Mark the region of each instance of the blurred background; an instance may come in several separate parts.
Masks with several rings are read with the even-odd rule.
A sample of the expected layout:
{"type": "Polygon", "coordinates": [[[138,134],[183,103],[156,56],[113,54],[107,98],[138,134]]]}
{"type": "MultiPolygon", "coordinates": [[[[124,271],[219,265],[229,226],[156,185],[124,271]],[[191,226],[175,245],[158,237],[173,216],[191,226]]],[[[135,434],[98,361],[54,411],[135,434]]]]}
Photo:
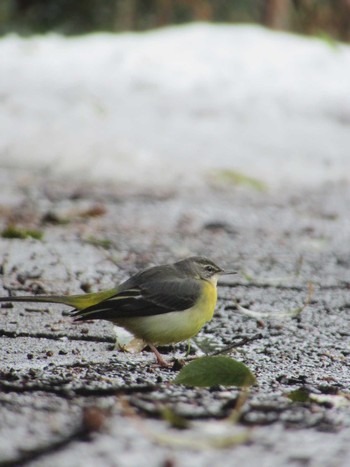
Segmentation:
{"type": "Polygon", "coordinates": [[[327,181],[350,180],[350,45],[350,0],[0,0],[0,167],[28,169],[80,177],[110,179],[114,181],[152,186],[203,183],[247,183],[255,187],[294,184],[312,185],[327,181]]]}
{"type": "Polygon", "coordinates": [[[272,28],[312,35],[327,35],[331,38],[344,41],[350,41],[350,0],[101,0],[0,0],[0,33],[5,34],[14,31],[24,34],[43,33],[54,31],[64,34],[71,35],[101,31],[119,32],[128,30],[141,31],[171,24],[180,24],[192,21],[200,21],[240,23],[258,23],[272,28]]]}

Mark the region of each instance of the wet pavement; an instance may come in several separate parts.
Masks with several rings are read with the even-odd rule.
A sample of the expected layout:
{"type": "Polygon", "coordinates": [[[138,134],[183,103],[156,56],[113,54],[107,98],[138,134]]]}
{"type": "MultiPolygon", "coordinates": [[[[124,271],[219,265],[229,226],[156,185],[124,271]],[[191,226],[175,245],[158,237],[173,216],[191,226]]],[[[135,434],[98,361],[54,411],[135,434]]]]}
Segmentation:
{"type": "Polygon", "coordinates": [[[262,466],[347,466],[350,462],[350,189],[348,184],[325,185],[309,190],[289,187],[285,192],[262,191],[249,187],[222,184],[181,191],[80,184],[32,174],[1,170],[2,195],[0,205],[1,231],[10,225],[43,238],[0,238],[1,295],[29,293],[77,293],[100,290],[113,286],[141,268],[173,261],[194,254],[206,255],[222,266],[237,269],[241,274],[224,278],[219,288],[217,309],[213,320],[204,327],[193,343],[190,358],[220,351],[231,346],[229,355],[245,363],[257,377],[257,384],[246,394],[234,387],[188,388],[172,384],[187,350],[187,343],[160,349],[174,367],[160,368],[154,365],[154,355],[149,351],[133,354],[116,351],[114,327],[108,322],[73,323],[64,306],[27,304],[1,305],[0,317],[0,465],[66,466],[95,465],[118,466],[143,465],[147,459],[148,466],[221,465],[262,466]],[[293,401],[287,396],[299,389],[307,396],[293,401]]]}

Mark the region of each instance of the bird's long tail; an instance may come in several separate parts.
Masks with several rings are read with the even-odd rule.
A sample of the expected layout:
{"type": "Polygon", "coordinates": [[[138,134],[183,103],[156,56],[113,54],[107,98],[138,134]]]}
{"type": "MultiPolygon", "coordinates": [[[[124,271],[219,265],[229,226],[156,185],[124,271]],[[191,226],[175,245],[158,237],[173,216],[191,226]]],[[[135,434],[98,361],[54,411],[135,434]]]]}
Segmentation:
{"type": "Polygon", "coordinates": [[[109,298],[117,293],[118,289],[114,288],[100,292],[75,295],[49,295],[27,296],[16,296],[0,297],[0,302],[33,302],[56,303],[62,304],[73,307],[73,308],[78,310],[82,310],[88,307],[95,305],[104,300],[109,298]]]}

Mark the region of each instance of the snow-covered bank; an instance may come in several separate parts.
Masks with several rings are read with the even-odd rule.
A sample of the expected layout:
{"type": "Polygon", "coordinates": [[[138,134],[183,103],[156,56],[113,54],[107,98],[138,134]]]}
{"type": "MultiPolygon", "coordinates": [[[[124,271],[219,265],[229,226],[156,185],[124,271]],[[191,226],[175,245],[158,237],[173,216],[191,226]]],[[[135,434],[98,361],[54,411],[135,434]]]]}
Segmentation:
{"type": "Polygon", "coordinates": [[[10,36],[0,39],[0,165],[43,168],[80,177],[107,178],[115,180],[151,184],[187,183],[199,180],[214,168],[232,169],[267,182],[271,186],[279,186],[285,183],[314,184],[327,180],[350,180],[350,46],[332,46],[323,41],[274,32],[252,26],[193,24],[138,34],[100,34],[71,38],[50,35],[26,39],[10,36]]]}

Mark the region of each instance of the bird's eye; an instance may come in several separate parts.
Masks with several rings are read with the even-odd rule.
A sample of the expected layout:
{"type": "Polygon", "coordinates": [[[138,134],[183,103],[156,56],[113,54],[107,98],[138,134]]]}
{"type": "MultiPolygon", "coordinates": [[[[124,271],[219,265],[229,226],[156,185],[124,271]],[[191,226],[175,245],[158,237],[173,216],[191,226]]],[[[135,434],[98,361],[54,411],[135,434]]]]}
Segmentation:
{"type": "Polygon", "coordinates": [[[206,271],[210,272],[211,273],[215,272],[216,271],[214,267],[210,265],[206,265],[205,267],[206,271]]]}

